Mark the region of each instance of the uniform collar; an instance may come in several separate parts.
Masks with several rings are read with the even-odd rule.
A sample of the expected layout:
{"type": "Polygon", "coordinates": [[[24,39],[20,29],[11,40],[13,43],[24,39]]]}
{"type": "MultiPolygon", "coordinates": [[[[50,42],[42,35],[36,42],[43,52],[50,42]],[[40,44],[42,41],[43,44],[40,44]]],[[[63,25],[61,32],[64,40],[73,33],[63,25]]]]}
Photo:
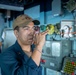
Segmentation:
{"type": "MultiPolygon", "coordinates": [[[[23,55],[21,56],[25,55],[25,54],[18,42],[16,41],[14,45],[15,49],[15,52],[19,55],[23,55]]],[[[33,45],[31,45],[31,48],[33,52],[35,46],[33,45]]]]}
{"type": "Polygon", "coordinates": [[[14,45],[15,49],[15,52],[19,55],[24,55],[25,54],[22,49],[18,42],[16,41],[14,45]]]}

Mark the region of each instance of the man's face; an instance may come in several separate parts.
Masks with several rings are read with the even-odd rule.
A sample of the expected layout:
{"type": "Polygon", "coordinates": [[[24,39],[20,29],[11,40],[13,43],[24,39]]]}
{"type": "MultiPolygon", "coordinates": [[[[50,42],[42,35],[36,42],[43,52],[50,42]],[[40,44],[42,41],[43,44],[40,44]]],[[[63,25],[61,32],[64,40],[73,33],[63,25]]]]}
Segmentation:
{"type": "Polygon", "coordinates": [[[21,27],[19,27],[19,32],[18,30],[16,36],[18,41],[22,44],[27,45],[31,45],[33,42],[34,33],[35,33],[34,27],[34,23],[32,22],[31,21],[28,25],[21,27]]]}

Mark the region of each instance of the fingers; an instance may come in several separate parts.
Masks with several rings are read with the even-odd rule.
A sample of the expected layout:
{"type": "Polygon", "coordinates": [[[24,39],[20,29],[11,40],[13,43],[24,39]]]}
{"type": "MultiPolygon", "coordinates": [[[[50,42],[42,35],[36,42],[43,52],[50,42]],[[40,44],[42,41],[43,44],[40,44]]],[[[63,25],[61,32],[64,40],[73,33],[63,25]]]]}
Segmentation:
{"type": "Polygon", "coordinates": [[[35,33],[37,34],[34,34],[34,36],[33,40],[35,45],[37,45],[38,41],[37,37],[38,38],[39,37],[39,33],[35,33]]]}
{"type": "Polygon", "coordinates": [[[46,30],[46,31],[40,33],[43,35],[47,35],[49,31],[50,30],[46,30]]]}
{"type": "Polygon", "coordinates": [[[48,28],[46,31],[34,34],[35,37],[39,35],[47,35],[49,31],[48,28]]]}

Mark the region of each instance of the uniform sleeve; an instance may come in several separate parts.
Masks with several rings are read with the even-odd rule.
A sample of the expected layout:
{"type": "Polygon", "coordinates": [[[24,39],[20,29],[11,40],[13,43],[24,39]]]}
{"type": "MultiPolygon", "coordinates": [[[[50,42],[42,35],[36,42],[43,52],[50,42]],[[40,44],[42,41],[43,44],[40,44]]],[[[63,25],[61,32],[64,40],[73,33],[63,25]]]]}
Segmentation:
{"type": "Polygon", "coordinates": [[[29,75],[42,75],[41,72],[42,74],[41,70],[42,72],[42,68],[41,67],[36,65],[36,63],[31,59],[33,58],[30,58],[27,63],[28,67],[29,65],[28,69],[29,67],[28,71],[29,75]],[[30,73],[31,73],[32,74],[30,74],[30,73]]]}
{"type": "Polygon", "coordinates": [[[13,53],[6,52],[8,53],[4,53],[0,54],[0,63],[2,74],[3,75],[42,75],[42,73],[39,74],[40,70],[41,72],[41,67],[36,65],[34,61],[33,61],[31,57],[29,58],[27,62],[25,61],[22,62],[22,61],[19,63],[14,56],[13,53]],[[13,55],[13,56],[12,57],[12,55],[13,55]]]}

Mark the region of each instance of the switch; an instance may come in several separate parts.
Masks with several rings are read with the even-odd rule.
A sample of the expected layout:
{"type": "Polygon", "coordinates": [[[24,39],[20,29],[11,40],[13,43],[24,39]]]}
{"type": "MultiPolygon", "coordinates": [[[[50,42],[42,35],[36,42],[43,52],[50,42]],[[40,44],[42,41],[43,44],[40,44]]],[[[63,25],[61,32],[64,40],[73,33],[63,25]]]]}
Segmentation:
{"type": "Polygon", "coordinates": [[[47,61],[45,59],[41,59],[41,63],[45,63],[47,61]]]}

